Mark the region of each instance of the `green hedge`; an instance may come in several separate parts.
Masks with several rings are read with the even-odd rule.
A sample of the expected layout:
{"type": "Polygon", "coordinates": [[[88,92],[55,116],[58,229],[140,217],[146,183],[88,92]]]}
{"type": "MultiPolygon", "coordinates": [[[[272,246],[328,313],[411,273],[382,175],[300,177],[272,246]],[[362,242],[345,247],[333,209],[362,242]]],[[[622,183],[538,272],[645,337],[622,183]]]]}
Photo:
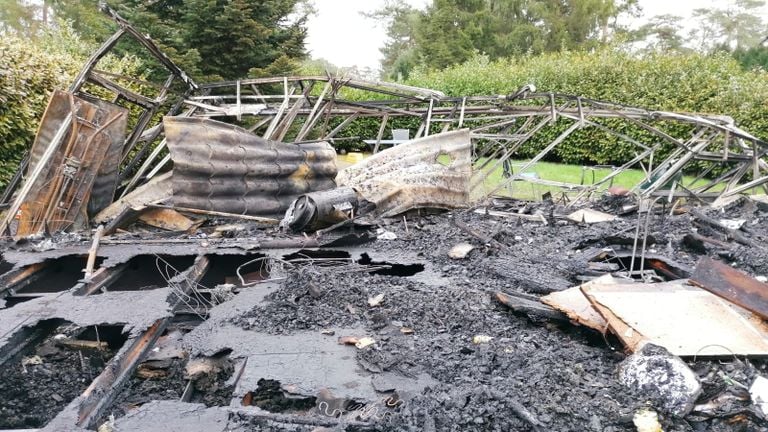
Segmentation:
{"type": "MultiPolygon", "coordinates": [[[[768,141],[768,72],[744,71],[736,60],[726,54],[707,55],[695,54],[653,54],[640,57],[612,49],[605,49],[592,53],[559,53],[490,62],[482,56],[441,71],[416,70],[406,84],[436,89],[453,96],[508,94],[529,83],[535,84],[538,90],[572,94],[646,108],[682,112],[698,112],[730,115],[744,129],[768,141]]],[[[58,32],[33,41],[5,34],[0,40],[0,187],[12,175],[22,154],[30,145],[50,94],[54,88],[66,88],[93,48],[83,43],[64,26],[58,32]]],[[[620,163],[633,157],[634,146],[617,143],[615,138],[592,128],[577,132],[554,152],[553,159],[570,163],[620,163]]],[[[378,119],[358,119],[337,137],[375,138],[379,128],[378,119]]],[[[99,68],[135,76],[141,69],[140,61],[130,57],[119,59],[108,56],[100,63],[99,68]]],[[[543,131],[521,156],[532,156],[565,128],[563,123],[543,131]]],[[[615,120],[602,120],[621,131],[647,142],[653,142],[652,136],[615,120]]],[[[408,128],[414,134],[420,120],[394,118],[388,128],[408,128]]],[[[340,141],[339,148],[361,149],[360,140],[340,141]]],[[[343,96],[358,100],[371,97],[363,91],[351,91],[343,96]]],[[[661,126],[673,133],[684,133],[685,126],[666,124],[661,126]]],[[[343,119],[332,119],[330,127],[337,125],[343,119]]]]}
{"type": "MultiPolygon", "coordinates": [[[[15,172],[19,162],[24,153],[32,144],[37,128],[50,96],[54,89],[67,89],[94,47],[82,42],[65,23],[51,33],[42,35],[34,39],[19,37],[12,34],[4,34],[0,39],[0,191],[15,172]]],[[[134,57],[117,58],[107,55],[98,65],[100,69],[127,75],[136,75],[141,69],[141,63],[134,57]]]]}
{"type": "Polygon", "coordinates": [[[12,36],[3,36],[0,40],[0,183],[4,184],[14,172],[21,157],[33,140],[38,123],[47,103],[51,91],[55,88],[61,88],[67,86],[67,78],[71,76],[74,69],[74,62],[71,56],[58,52],[47,52],[38,48],[27,39],[23,39],[12,36]]]}
{"type": "MultiPolygon", "coordinates": [[[[610,49],[605,49],[592,53],[559,53],[490,62],[481,56],[462,64],[439,71],[415,71],[407,84],[440,90],[452,96],[475,95],[508,94],[531,82],[540,91],[574,94],[590,98],[656,110],[721,114],[732,116],[738,125],[760,138],[768,140],[768,74],[764,71],[744,71],[736,60],[724,53],[714,55],[690,54],[652,54],[641,57],[610,49]]],[[[594,163],[599,164],[624,162],[633,156],[634,146],[617,143],[617,139],[594,128],[589,128],[575,133],[553,153],[555,160],[571,163],[594,163]]],[[[563,124],[543,131],[531,145],[526,147],[523,156],[531,157],[566,128],[563,124]]],[[[602,120],[621,131],[646,142],[655,142],[651,135],[619,121],[602,120]]],[[[658,125],[673,133],[683,133],[687,127],[672,123],[658,125]]]]}

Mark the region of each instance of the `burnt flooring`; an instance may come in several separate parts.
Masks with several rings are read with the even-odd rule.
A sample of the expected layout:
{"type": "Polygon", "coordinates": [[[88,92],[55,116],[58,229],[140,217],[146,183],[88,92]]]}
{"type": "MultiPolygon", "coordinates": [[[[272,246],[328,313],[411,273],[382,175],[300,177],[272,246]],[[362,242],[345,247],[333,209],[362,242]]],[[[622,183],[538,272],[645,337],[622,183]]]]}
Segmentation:
{"type": "MultiPolygon", "coordinates": [[[[280,255],[281,281],[255,306],[227,320],[242,331],[294,336],[313,332],[334,342],[341,336],[370,337],[376,342],[364,348],[348,347],[359,369],[370,374],[381,399],[373,412],[347,405],[351,416],[338,427],[347,430],[415,431],[634,431],[633,414],[649,406],[646,395],[631,392],[617,382],[616,368],[626,357],[617,339],[577,326],[512,312],[493,298],[495,291],[535,295],[574,286],[606,269],[625,269],[638,224],[638,214],[630,214],[612,222],[588,225],[548,217],[565,210],[553,204],[500,203],[497,210],[545,215],[549,224],[461,211],[427,215],[412,215],[379,226],[396,237],[359,246],[280,255]],[[465,259],[449,259],[448,252],[459,243],[470,243],[475,247],[465,259]],[[410,379],[430,383],[417,391],[402,384],[410,379]],[[330,329],[357,329],[355,334],[338,334],[330,329]]],[[[654,214],[648,221],[648,254],[664,261],[678,275],[685,276],[703,255],[715,257],[753,275],[768,275],[768,254],[764,245],[768,235],[767,214],[748,201],[723,211],[706,210],[710,217],[747,220],[741,232],[759,246],[745,246],[729,240],[726,247],[687,244],[683,238],[692,231],[724,241],[723,232],[695,221],[691,214],[654,214]]],[[[4,396],[0,398],[0,427],[37,428],[85,389],[102,366],[96,357],[88,365],[62,350],[40,364],[21,368],[21,361],[34,353],[21,354],[7,363],[0,373],[4,396]],[[23,382],[32,373],[36,388],[23,382]]],[[[768,431],[768,426],[751,412],[737,387],[750,384],[757,375],[768,376],[765,361],[740,358],[689,362],[704,384],[701,404],[728,392],[742,397],[710,414],[695,413],[681,419],[660,414],[665,431],[768,431]]],[[[173,358],[156,373],[134,374],[108,411],[118,417],[131,411],[154,400],[179,402],[189,381],[183,375],[187,357],[173,358]]],[[[311,420],[321,414],[295,400],[284,402],[275,382],[252,389],[260,407],[277,415],[286,412],[303,415],[306,423],[270,422],[267,415],[228,414],[228,430],[318,430],[311,420]]],[[[231,369],[197,386],[191,400],[212,407],[237,406],[230,383],[231,369]]],[[[625,203],[607,200],[596,203],[595,208],[612,212],[625,203]]],[[[645,216],[640,220],[641,232],[646,224],[645,216]]]]}
{"type": "Polygon", "coordinates": [[[7,361],[0,370],[0,429],[33,429],[43,427],[86,389],[101,372],[120,347],[122,341],[103,349],[79,349],[64,347],[56,342],[61,338],[75,336],[82,333],[80,329],[68,323],[53,327],[44,340],[21,351],[7,361]]]}
{"type": "MultiPolygon", "coordinates": [[[[374,374],[392,370],[413,378],[425,372],[438,382],[419,394],[401,395],[404,400],[379,420],[376,430],[474,430],[525,431],[533,428],[514,412],[522,405],[541,423],[539,430],[566,431],[634,431],[633,414],[647,405],[644,395],[633,394],[616,381],[616,367],[626,357],[618,341],[590,330],[513,313],[492,299],[493,291],[539,293],[578,284],[582,276],[592,274],[587,261],[599,250],[624,251],[631,248],[637,225],[637,214],[609,223],[587,225],[551,220],[549,224],[494,217],[468,212],[455,212],[394,222],[384,228],[397,236],[396,240],[378,240],[370,246],[371,253],[402,264],[431,267],[432,284],[409,276],[371,274],[349,265],[295,267],[278,290],[266,297],[267,302],[234,321],[243,328],[285,335],[308,330],[320,332],[334,326],[362,326],[377,343],[356,353],[359,365],[374,374]],[[465,241],[476,246],[466,259],[449,259],[448,250],[465,241]],[[367,300],[383,294],[380,306],[370,307],[367,300]],[[492,337],[488,343],[475,344],[472,339],[479,335],[492,337]]],[[[765,250],[756,250],[730,241],[731,250],[692,250],[683,245],[683,237],[694,228],[690,214],[654,216],[649,220],[649,253],[668,258],[683,274],[693,268],[702,253],[720,258],[752,274],[768,275],[765,250]]],[[[768,430],[758,418],[736,410],[721,416],[691,416],[683,420],[660,415],[667,431],[713,430],[768,430]]],[[[712,368],[724,372],[722,376],[742,376],[744,370],[766,375],[765,361],[741,361],[707,362],[706,388],[724,390],[727,378],[712,378],[712,368]]],[[[719,217],[747,217],[752,239],[763,243],[768,231],[763,221],[767,215],[750,206],[712,214],[719,217]]],[[[531,209],[547,215],[549,210],[545,204],[531,209]]],[[[700,226],[699,233],[719,236],[700,226]]],[[[601,207],[608,210],[614,203],[606,202],[601,207]]]]}

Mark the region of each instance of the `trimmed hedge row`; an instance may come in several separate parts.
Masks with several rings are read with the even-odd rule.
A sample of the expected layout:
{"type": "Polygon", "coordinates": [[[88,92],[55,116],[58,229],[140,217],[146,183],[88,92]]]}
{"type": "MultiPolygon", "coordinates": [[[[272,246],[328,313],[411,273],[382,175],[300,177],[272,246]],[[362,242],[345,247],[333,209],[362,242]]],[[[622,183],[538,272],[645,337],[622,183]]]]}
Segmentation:
{"type": "Polygon", "coordinates": [[[53,89],[65,87],[68,79],[76,70],[74,60],[71,56],[58,52],[45,52],[27,40],[11,36],[5,36],[0,39],[0,183],[5,183],[14,172],[20,159],[33,140],[38,123],[53,89]]]}
{"type": "MultiPolygon", "coordinates": [[[[94,47],[84,44],[65,24],[53,33],[40,36],[37,40],[5,34],[0,38],[0,189],[4,186],[17,169],[18,164],[24,153],[31,146],[41,118],[53,89],[67,89],[94,47]]],[[[107,55],[99,64],[100,69],[127,75],[134,74],[141,69],[141,63],[134,57],[117,58],[107,55]]]]}
{"type": "MultiPolygon", "coordinates": [[[[489,62],[483,55],[441,71],[415,70],[407,84],[436,89],[453,96],[508,94],[529,83],[534,84],[538,90],[572,94],[644,108],[683,112],[698,112],[730,115],[744,129],[768,141],[768,74],[764,71],[744,71],[735,59],[726,54],[652,54],[640,57],[607,48],[591,53],[558,53],[489,62]]],[[[65,28],[36,42],[7,35],[0,39],[0,187],[12,176],[22,154],[30,145],[50,94],[54,88],[66,88],[93,47],[86,46],[65,28]]],[[[569,163],[616,164],[634,157],[634,146],[618,143],[616,138],[590,127],[575,133],[554,151],[551,159],[569,163]]],[[[359,140],[340,141],[338,146],[347,149],[360,148],[360,140],[375,138],[379,128],[378,119],[359,119],[351,124],[339,137],[359,137],[359,140]]],[[[142,66],[136,58],[117,59],[107,56],[99,67],[126,75],[135,74],[142,66]]],[[[532,143],[524,148],[523,156],[532,156],[565,129],[564,123],[542,131],[532,143]]],[[[645,142],[655,142],[650,134],[614,120],[603,120],[606,124],[645,142]]],[[[395,118],[390,123],[389,128],[409,128],[413,134],[418,127],[419,120],[395,118]]],[[[674,133],[684,133],[686,126],[667,124],[660,126],[674,133]]],[[[370,96],[359,90],[343,95],[355,99],[364,99],[370,96]]],[[[342,120],[333,119],[331,127],[342,120]]]]}
{"type": "MultiPolygon", "coordinates": [[[[419,70],[412,74],[408,84],[436,89],[455,96],[470,95],[508,94],[529,83],[534,84],[538,90],[579,95],[589,98],[656,110],[720,114],[732,116],[738,125],[760,138],[768,140],[768,74],[764,71],[744,71],[736,60],[724,53],[710,55],[694,54],[652,54],[641,57],[606,48],[593,53],[559,53],[490,62],[481,56],[462,64],[439,71],[419,70]]],[[[634,157],[634,146],[618,143],[616,138],[592,127],[575,133],[554,152],[555,160],[571,163],[621,163],[634,157]]],[[[564,129],[563,124],[543,131],[530,146],[526,146],[523,156],[533,156],[564,129]]],[[[620,131],[646,142],[655,142],[652,135],[619,121],[602,120],[620,131]]],[[[687,132],[687,126],[661,123],[660,127],[673,133],[687,132]]]]}

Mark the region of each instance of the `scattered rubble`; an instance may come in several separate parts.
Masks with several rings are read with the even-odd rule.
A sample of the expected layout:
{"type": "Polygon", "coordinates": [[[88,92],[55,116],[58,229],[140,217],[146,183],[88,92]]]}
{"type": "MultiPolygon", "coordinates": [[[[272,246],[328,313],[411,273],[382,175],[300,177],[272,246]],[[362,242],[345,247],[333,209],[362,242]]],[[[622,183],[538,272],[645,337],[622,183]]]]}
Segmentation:
{"type": "Polygon", "coordinates": [[[460,243],[455,246],[448,252],[448,256],[453,259],[462,259],[466,258],[469,253],[476,247],[468,243],[460,243]]]}
{"type": "Polygon", "coordinates": [[[664,411],[677,417],[683,417],[693,410],[694,403],[701,393],[701,386],[697,377],[682,360],[672,355],[664,348],[648,343],[620,364],[618,369],[620,382],[653,400],[655,406],[664,411]]]}
{"type": "Polygon", "coordinates": [[[0,273],[0,429],[81,430],[372,430],[697,431],[766,430],[768,248],[766,196],[744,196],[767,183],[766,145],[724,117],[654,112],[564,95],[519,92],[513,96],[451,98],[429,89],[328,77],[263,78],[197,85],[146,37],[108,9],[121,28],[85,66],[70,90],[53,96],[28,162],[6,191],[0,273]],[[633,122],[657,138],[646,144],[618,133],[638,148],[637,158],[590,185],[552,182],[525,174],[570,134],[586,126],[612,132],[597,119],[633,122]],[[128,34],[168,69],[169,79],[148,96],[129,91],[95,69],[97,61],[123,36],[128,34]],[[382,120],[372,156],[339,172],[332,144],[341,131],[360,116],[382,120]],[[531,137],[558,119],[571,124],[542,150],[511,173],[503,167],[531,137]],[[633,188],[609,187],[616,175],[655,156],[659,139],[676,147],[633,188]],[[390,115],[421,119],[415,138],[379,152],[390,115]],[[500,196],[522,182],[563,189],[534,203],[500,196]],[[724,173],[697,186],[681,184],[682,171],[701,161],[715,163],[724,173]],[[140,115],[86,93],[93,84],[140,108],[140,115]],[[691,136],[674,137],[653,126],[656,121],[679,122],[691,136]],[[344,100],[343,87],[377,95],[370,103],[344,100]]]}

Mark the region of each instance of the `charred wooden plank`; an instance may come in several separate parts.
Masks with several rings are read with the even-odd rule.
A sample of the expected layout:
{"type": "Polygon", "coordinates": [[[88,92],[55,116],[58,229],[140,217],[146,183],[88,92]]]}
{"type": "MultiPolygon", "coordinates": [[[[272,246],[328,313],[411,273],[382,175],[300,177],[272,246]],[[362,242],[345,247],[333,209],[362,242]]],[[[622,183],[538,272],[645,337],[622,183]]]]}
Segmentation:
{"type": "Polygon", "coordinates": [[[535,296],[519,295],[512,295],[499,292],[494,293],[495,299],[515,312],[524,313],[530,316],[566,322],[569,321],[568,317],[564,314],[549,306],[540,302],[535,296]]]}
{"type": "Polygon", "coordinates": [[[58,345],[69,349],[76,350],[106,350],[108,347],[108,343],[101,341],[82,340],[76,339],[62,339],[56,341],[56,345],[58,345]]]}
{"type": "Polygon", "coordinates": [[[700,253],[706,253],[705,243],[713,245],[725,250],[729,250],[732,248],[732,244],[708,237],[692,232],[684,236],[682,241],[684,245],[700,253]]]}
{"type": "Polygon", "coordinates": [[[764,319],[768,319],[768,284],[759,281],[742,272],[735,269],[721,262],[712,259],[704,256],[699,262],[689,282],[715,294],[758,315],[764,319]]]}
{"type": "Polygon", "coordinates": [[[18,291],[30,285],[44,276],[50,270],[50,266],[48,262],[40,262],[18,269],[14,269],[0,276],[0,298],[10,294],[14,294],[18,291]]]}
{"type": "Polygon", "coordinates": [[[691,209],[690,213],[698,220],[711,226],[727,234],[731,238],[737,242],[750,247],[759,247],[753,241],[736,230],[726,227],[718,221],[710,217],[695,209],[691,209]]]}
{"type": "Polygon", "coordinates": [[[568,268],[570,262],[552,263],[548,264],[524,261],[518,258],[513,259],[501,257],[483,266],[489,271],[513,283],[528,292],[538,294],[546,294],[567,289],[573,286],[573,283],[566,278],[566,274],[573,274],[580,273],[583,268],[576,267],[568,268]]]}

